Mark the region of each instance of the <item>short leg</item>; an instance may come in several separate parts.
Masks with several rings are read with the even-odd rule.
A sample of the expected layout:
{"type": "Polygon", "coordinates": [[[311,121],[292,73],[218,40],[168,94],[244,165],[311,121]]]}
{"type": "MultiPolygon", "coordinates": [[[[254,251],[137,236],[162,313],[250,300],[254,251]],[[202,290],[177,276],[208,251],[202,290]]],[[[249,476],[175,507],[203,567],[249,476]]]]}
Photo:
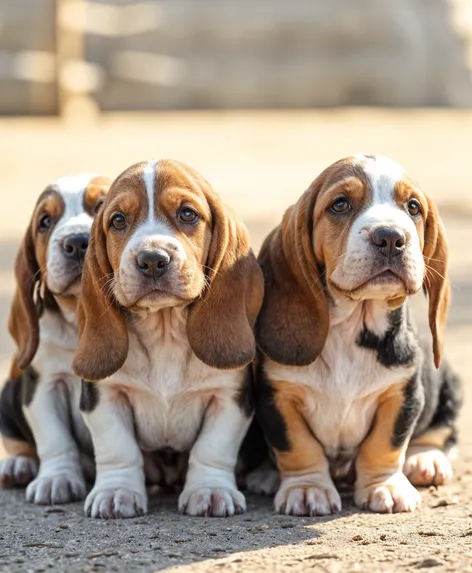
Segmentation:
{"type": "Polygon", "coordinates": [[[112,399],[112,394],[108,388],[100,388],[100,398],[94,408],[83,413],[86,424],[90,430],[94,447],[96,464],[96,481],[94,487],[87,497],[85,503],[85,511],[87,515],[96,518],[112,519],[137,517],[146,513],[147,509],[147,500],[143,467],[143,458],[135,438],[132,413],[128,404],[112,399]]]}
{"type": "Polygon", "coordinates": [[[23,406],[25,416],[33,432],[36,444],[40,465],[38,476],[27,486],[26,495],[28,501],[44,505],[65,503],[83,499],[86,492],[85,481],[82,472],[78,448],[71,432],[68,393],[61,384],[51,383],[44,375],[38,383],[31,401],[23,406]]]}
{"type": "Polygon", "coordinates": [[[329,515],[341,511],[341,499],[330,476],[329,465],[322,447],[313,434],[303,416],[304,390],[300,386],[287,382],[264,381],[265,384],[270,384],[272,391],[260,405],[259,416],[267,438],[276,456],[278,466],[281,476],[281,483],[275,498],[275,508],[278,513],[301,516],[329,515]],[[273,420],[279,420],[276,425],[273,420]]]}
{"type": "Polygon", "coordinates": [[[224,517],[244,512],[246,508],[245,498],[237,489],[235,474],[235,469],[239,450],[251,420],[237,403],[231,391],[214,397],[206,411],[202,429],[190,453],[188,469],[185,485],[179,499],[179,510],[183,513],[194,516],[207,516],[224,517]]]}
{"type": "Polygon", "coordinates": [[[420,505],[421,501],[419,494],[402,472],[408,442],[422,407],[422,397],[417,379],[416,378],[406,384],[393,386],[380,396],[373,428],[368,436],[361,445],[356,462],[357,477],[355,488],[355,500],[358,507],[382,513],[413,511],[420,505]]]}
{"type": "Polygon", "coordinates": [[[0,487],[24,486],[31,482],[36,477],[38,469],[38,463],[35,446],[23,441],[2,436],[3,445],[8,456],[0,461],[0,487]]]}
{"type": "Polygon", "coordinates": [[[413,485],[417,486],[444,485],[452,479],[453,473],[452,467],[447,455],[447,444],[453,432],[453,428],[449,427],[437,427],[427,431],[422,435],[412,440],[406,453],[406,459],[403,470],[405,474],[413,485]]]}

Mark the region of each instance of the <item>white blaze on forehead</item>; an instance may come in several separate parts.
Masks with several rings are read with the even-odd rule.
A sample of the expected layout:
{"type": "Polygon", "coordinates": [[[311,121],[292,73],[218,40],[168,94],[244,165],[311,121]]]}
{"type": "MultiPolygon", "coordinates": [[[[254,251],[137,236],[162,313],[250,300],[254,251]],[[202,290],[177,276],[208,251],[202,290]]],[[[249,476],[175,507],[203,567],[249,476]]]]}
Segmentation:
{"type": "Polygon", "coordinates": [[[154,203],[155,185],[157,164],[157,160],[149,160],[143,171],[143,178],[145,185],[148,201],[148,221],[151,222],[154,220],[154,203]]]}
{"type": "Polygon", "coordinates": [[[83,196],[86,188],[92,179],[98,176],[98,174],[92,173],[82,173],[75,175],[62,177],[55,181],[53,185],[57,188],[64,202],[65,208],[64,218],[65,217],[69,218],[78,216],[85,211],[84,210],[83,196]]]}
{"type": "Polygon", "coordinates": [[[395,204],[394,192],[395,184],[404,178],[405,172],[401,165],[390,159],[380,155],[369,157],[360,155],[356,157],[359,161],[371,184],[373,192],[372,203],[375,204],[386,204],[384,203],[395,204]]]}

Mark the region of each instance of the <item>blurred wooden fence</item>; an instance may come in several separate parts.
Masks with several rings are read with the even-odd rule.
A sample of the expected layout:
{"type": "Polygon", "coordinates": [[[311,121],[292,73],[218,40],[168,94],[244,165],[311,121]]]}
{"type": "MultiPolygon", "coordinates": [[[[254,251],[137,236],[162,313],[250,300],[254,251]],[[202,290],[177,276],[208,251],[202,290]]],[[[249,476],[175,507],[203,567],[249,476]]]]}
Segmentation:
{"type": "Polygon", "coordinates": [[[467,107],[472,105],[472,0],[71,0],[0,0],[0,114],[54,114],[85,106],[97,110],[171,109],[182,108],[258,108],[357,105],[413,106],[430,105],[467,107]]]}

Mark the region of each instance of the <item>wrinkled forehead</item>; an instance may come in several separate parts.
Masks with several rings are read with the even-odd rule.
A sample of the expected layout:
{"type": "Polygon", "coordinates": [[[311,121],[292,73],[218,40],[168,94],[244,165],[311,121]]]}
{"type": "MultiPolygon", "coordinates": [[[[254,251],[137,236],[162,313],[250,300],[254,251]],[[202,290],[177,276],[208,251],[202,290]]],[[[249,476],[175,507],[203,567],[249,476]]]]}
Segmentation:
{"type": "Polygon", "coordinates": [[[106,178],[93,174],[81,174],[78,175],[60,178],[46,188],[41,194],[36,203],[36,212],[46,211],[57,219],[65,220],[86,215],[92,217],[98,201],[104,195],[107,186],[107,182],[106,178]]]}
{"type": "Polygon", "coordinates": [[[176,206],[187,200],[200,209],[205,214],[209,209],[206,199],[208,184],[197,172],[181,163],[170,160],[149,160],[134,165],[121,174],[114,182],[107,197],[106,207],[114,208],[139,214],[140,218],[153,220],[159,218],[166,209],[176,206]]]}
{"type": "Polygon", "coordinates": [[[342,189],[346,190],[366,207],[370,205],[384,205],[399,206],[404,204],[413,195],[422,197],[422,193],[416,184],[405,171],[403,167],[391,159],[377,155],[359,155],[334,163],[327,171],[324,186],[325,194],[329,198],[338,191],[342,189]]]}

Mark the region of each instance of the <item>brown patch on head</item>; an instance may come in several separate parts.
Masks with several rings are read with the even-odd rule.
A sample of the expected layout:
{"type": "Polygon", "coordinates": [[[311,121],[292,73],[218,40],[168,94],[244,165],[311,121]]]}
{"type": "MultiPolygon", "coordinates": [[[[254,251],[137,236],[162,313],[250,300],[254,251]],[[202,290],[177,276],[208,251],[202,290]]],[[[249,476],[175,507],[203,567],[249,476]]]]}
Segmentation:
{"type": "Polygon", "coordinates": [[[340,256],[344,253],[352,221],[370,200],[372,191],[368,180],[361,166],[351,157],[334,163],[319,175],[296,203],[286,211],[281,224],[267,238],[262,247],[259,258],[266,284],[264,301],[256,329],[258,344],[265,355],[279,363],[300,366],[312,363],[322,351],[329,330],[329,313],[325,285],[340,256]],[[333,214],[330,210],[331,204],[342,198],[348,198],[354,208],[344,213],[333,214]]]}
{"type": "MultiPolygon", "coordinates": [[[[189,305],[187,335],[193,351],[205,363],[218,368],[235,368],[245,365],[255,357],[255,344],[252,328],[262,300],[262,276],[251,250],[245,228],[230,216],[207,181],[192,169],[176,161],[164,160],[157,163],[154,192],[154,213],[157,223],[164,223],[174,239],[178,239],[186,252],[185,265],[180,270],[182,304],[189,305]],[[187,224],[178,218],[183,207],[191,207],[199,215],[194,224],[187,224]]],[[[114,294],[107,298],[104,286],[106,280],[114,275],[116,281],[123,252],[137,228],[148,216],[148,202],[143,173],[148,163],[140,163],[127,170],[114,182],[93,226],[91,240],[86,257],[82,287],[83,294],[79,309],[80,345],[73,364],[77,374],[88,380],[98,380],[111,375],[122,366],[128,351],[128,338],[125,317],[114,294]],[[110,225],[116,212],[123,214],[127,225],[119,230],[110,225]]]]}
{"type": "Polygon", "coordinates": [[[102,176],[98,176],[91,178],[84,191],[83,203],[85,212],[94,217],[103,202],[104,197],[108,191],[112,183],[109,178],[102,176]]]}
{"type": "MultiPolygon", "coordinates": [[[[35,291],[37,283],[43,281],[46,264],[48,243],[53,228],[64,212],[64,203],[55,186],[49,186],[39,197],[15,262],[15,274],[17,286],[10,312],[9,325],[10,333],[17,344],[18,352],[18,364],[21,369],[25,368],[32,360],[39,344],[39,329],[38,314],[35,301],[35,291]],[[47,226],[43,223],[47,220],[51,222],[47,226]]],[[[46,300],[52,300],[52,297],[45,287],[46,300]]]]}

